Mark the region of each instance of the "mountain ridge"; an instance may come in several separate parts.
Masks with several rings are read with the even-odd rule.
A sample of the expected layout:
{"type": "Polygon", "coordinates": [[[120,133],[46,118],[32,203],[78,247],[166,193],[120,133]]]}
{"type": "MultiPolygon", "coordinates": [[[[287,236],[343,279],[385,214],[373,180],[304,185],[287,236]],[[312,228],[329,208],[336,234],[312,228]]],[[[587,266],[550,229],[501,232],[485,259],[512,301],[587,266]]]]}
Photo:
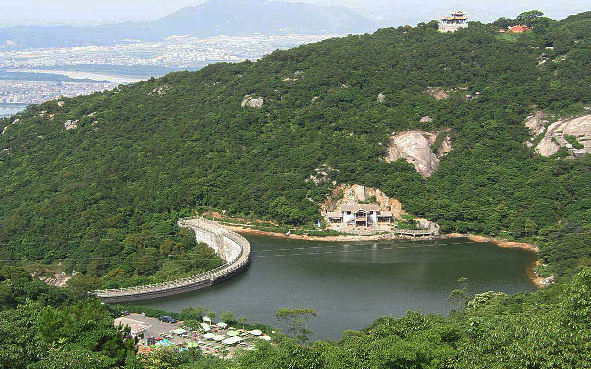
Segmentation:
{"type": "Polygon", "coordinates": [[[12,49],[20,47],[39,47],[109,45],[120,43],[125,39],[137,39],[145,41],[153,41],[174,35],[189,35],[197,37],[207,37],[224,34],[228,35],[251,34],[284,34],[297,33],[301,34],[348,33],[368,32],[374,28],[373,23],[353,10],[340,6],[319,6],[307,3],[295,3],[280,1],[257,0],[253,1],[235,0],[211,0],[200,5],[184,7],[176,12],[152,21],[126,22],[93,26],[16,26],[0,29],[0,45],[12,49]]]}

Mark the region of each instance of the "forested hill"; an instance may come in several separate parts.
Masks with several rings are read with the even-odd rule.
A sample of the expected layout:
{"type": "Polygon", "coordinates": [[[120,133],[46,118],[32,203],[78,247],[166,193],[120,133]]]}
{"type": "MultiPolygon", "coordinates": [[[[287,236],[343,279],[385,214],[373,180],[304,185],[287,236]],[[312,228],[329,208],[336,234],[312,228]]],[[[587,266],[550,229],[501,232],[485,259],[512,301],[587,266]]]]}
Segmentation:
{"type": "MultiPolygon", "coordinates": [[[[407,211],[439,222],[444,231],[468,232],[531,240],[541,245],[548,272],[567,274],[591,262],[591,157],[566,160],[564,150],[546,159],[524,144],[530,136],[523,120],[539,109],[553,119],[587,113],[591,102],[591,12],[556,21],[535,16],[527,20],[535,29],[520,35],[500,34],[498,29],[516,20],[502,19],[496,24],[471,23],[469,28],[450,34],[439,33],[435,22],[417,26],[382,29],[370,35],[354,35],[273,53],[256,62],[211,65],[197,72],[179,72],[102,93],[34,106],[0,123],[0,205],[0,259],[14,261],[63,261],[68,267],[117,284],[141,279],[158,271],[169,276],[182,273],[175,264],[163,265],[163,261],[190,253],[191,241],[176,228],[176,219],[210,208],[292,224],[314,223],[319,217],[319,205],[335,183],[356,183],[381,188],[388,196],[400,199],[407,211]],[[414,129],[432,132],[449,129],[453,150],[441,160],[439,170],[426,180],[404,159],[390,163],[383,160],[391,133],[414,129]],[[327,181],[318,183],[307,179],[324,165],[332,168],[327,181]],[[426,92],[435,87],[449,92],[449,98],[437,100],[426,92]],[[431,122],[418,122],[424,116],[432,117],[431,122]]],[[[185,272],[200,265],[186,265],[185,272]]]]}

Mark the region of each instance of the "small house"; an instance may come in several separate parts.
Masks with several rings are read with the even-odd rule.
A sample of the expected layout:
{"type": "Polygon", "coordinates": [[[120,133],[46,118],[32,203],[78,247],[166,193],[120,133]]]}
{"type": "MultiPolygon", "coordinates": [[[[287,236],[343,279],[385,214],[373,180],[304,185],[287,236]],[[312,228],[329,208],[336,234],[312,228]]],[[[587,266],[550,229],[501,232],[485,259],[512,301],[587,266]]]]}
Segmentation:
{"type": "Polygon", "coordinates": [[[348,205],[343,205],[335,211],[327,213],[327,217],[330,223],[335,224],[342,224],[348,226],[371,226],[380,224],[391,223],[392,221],[392,212],[388,211],[383,211],[379,205],[375,204],[346,204],[348,205]]]}

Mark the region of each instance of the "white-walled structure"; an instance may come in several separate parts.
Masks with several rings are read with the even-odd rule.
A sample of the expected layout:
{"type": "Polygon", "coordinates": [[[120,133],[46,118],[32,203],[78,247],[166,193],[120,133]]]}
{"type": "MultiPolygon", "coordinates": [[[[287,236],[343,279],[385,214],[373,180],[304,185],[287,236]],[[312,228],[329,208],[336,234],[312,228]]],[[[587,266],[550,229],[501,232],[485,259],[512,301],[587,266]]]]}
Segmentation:
{"type": "Polygon", "coordinates": [[[346,226],[371,226],[386,223],[392,223],[392,211],[383,211],[379,205],[375,204],[346,204],[348,205],[343,205],[336,211],[327,213],[327,217],[330,223],[338,224],[342,224],[346,226]]]}
{"type": "Polygon", "coordinates": [[[442,18],[438,29],[442,32],[454,32],[459,29],[468,27],[468,19],[463,11],[458,11],[451,13],[451,15],[442,18]]]}

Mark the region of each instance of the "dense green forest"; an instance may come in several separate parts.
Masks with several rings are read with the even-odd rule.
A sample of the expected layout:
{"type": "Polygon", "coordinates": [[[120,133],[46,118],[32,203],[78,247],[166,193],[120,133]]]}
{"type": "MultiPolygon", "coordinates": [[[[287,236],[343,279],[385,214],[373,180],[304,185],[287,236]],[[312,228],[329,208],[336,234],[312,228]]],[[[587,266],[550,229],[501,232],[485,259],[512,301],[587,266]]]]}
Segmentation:
{"type": "Polygon", "coordinates": [[[271,53],[257,62],[211,65],[197,72],[180,72],[92,95],[32,106],[19,115],[0,121],[5,132],[0,137],[0,258],[14,262],[60,262],[68,269],[80,272],[96,285],[122,285],[178,276],[215,266],[219,261],[178,229],[176,219],[202,209],[213,209],[291,224],[313,223],[319,216],[319,205],[335,183],[356,183],[376,187],[401,200],[406,210],[440,223],[444,231],[469,232],[529,240],[540,245],[547,272],[566,276],[591,263],[591,157],[565,160],[563,152],[544,159],[523,143],[530,135],[523,123],[527,115],[540,108],[555,118],[585,113],[591,102],[591,13],[583,13],[557,22],[535,14],[521,19],[535,29],[519,35],[500,35],[498,28],[516,20],[501,19],[494,24],[471,23],[469,27],[452,34],[438,33],[437,22],[379,30],[373,34],[355,35],[271,53]],[[433,131],[449,128],[454,150],[442,159],[439,170],[426,180],[404,161],[389,163],[383,160],[391,133],[410,129],[433,131]],[[322,164],[334,168],[328,181],[317,184],[306,179],[322,164]],[[425,92],[430,86],[452,91],[449,99],[436,100],[425,92]],[[241,107],[246,95],[264,100],[261,108],[241,107]],[[76,122],[77,129],[63,129],[67,120],[76,122]],[[421,116],[432,116],[432,122],[418,123],[421,116]],[[381,103],[376,100],[380,92],[387,98],[381,103]]]}

